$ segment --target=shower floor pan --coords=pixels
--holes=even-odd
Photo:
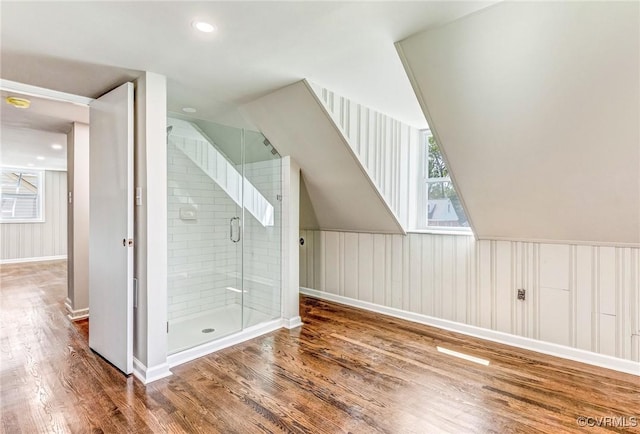
[[[168,344],[169,353],[173,354],[223,337],[241,331],[242,306],[234,304],[225,307],[204,312],[198,315],[175,321],[171,321],[169,325]],[[244,322],[248,327],[274,319],[269,315],[250,308],[244,308]]]

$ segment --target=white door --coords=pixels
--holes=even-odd
[[[90,226],[89,257],[89,305],[90,309],[89,332],[89,346],[125,374],[131,374],[133,367],[133,162],[133,83],[126,83],[93,101],[90,106]]]

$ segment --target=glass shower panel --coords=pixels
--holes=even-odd
[[[281,157],[267,139],[261,133],[245,130],[244,171],[243,267],[244,281],[243,327],[249,327],[281,316],[281,190]]]
[[[242,268],[242,191],[243,187],[242,164],[243,134],[241,130],[203,121],[170,116],[168,122],[168,272],[169,353],[173,353],[188,349],[242,330],[242,305],[243,291]]]

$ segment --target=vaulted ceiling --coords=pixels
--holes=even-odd
[[[377,111],[419,128],[431,126],[443,150],[476,234],[481,238],[561,241],[631,245],[640,245],[640,13],[638,2],[505,2],[486,7],[496,2],[1,2],[1,78],[91,97],[95,97],[145,70],[168,76],[169,110],[178,112],[185,106],[197,108],[197,117],[236,126],[255,126],[242,117],[236,108],[261,99],[306,78]],[[218,29],[210,35],[197,33],[190,25],[195,19],[211,21]],[[333,191],[320,191],[314,180],[307,178],[309,195],[330,197]],[[263,103],[259,116],[274,116]]]
[[[236,106],[306,78],[380,111],[417,126],[426,126],[425,121],[394,48],[393,43],[422,29],[444,24],[490,5],[493,1],[453,2],[133,2],[1,2],[0,37],[2,53],[1,74],[3,78],[90,97],[96,97],[145,70],[165,75],[168,79],[169,110],[178,112],[184,107],[195,107],[200,118],[229,123],[239,122],[234,116]],[[192,29],[191,22],[196,19],[209,21],[218,28],[212,34],[202,34]]]
[[[635,245],[640,244],[640,4],[636,2],[505,2],[436,29],[428,30],[399,42],[398,47],[417,96],[443,151],[478,238],[540,240]]]

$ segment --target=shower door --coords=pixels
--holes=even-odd
[[[213,123],[169,116],[168,121],[168,200],[169,270],[168,277],[169,353],[175,353],[235,333],[242,330],[242,305],[243,291],[242,268],[242,232],[243,192],[242,163],[243,131]]]
[[[271,144],[260,134],[201,120],[170,116],[168,136],[169,252],[169,352],[173,353],[206,343],[280,316],[280,221],[281,185],[280,157]]]

